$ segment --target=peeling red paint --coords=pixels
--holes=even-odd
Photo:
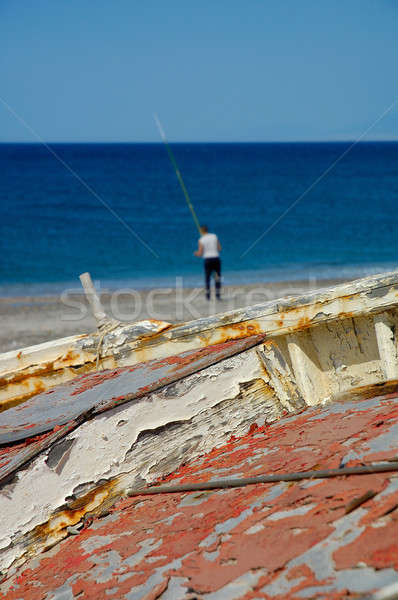
[[[175,598],[206,598],[206,594],[220,590],[240,581],[240,594],[233,598],[270,598],[285,599],[323,597],[339,599],[357,595],[355,586],[366,581],[366,573],[372,572],[381,585],[398,567],[398,484],[394,474],[382,473],[294,483],[250,485],[246,487],[208,492],[167,494],[124,499],[114,506],[109,516],[95,520],[78,535],[70,537],[22,568],[5,583],[9,600],[25,599],[38,600],[64,586],[75,596],[87,598],[124,598],[133,591],[140,598],[162,598],[166,590],[177,589]],[[182,466],[164,479],[171,483],[175,480],[182,483],[205,481],[222,477],[252,476],[261,473],[279,473],[360,464],[393,457],[397,455],[398,405],[397,394],[368,401],[359,401],[308,410],[265,427],[252,427],[246,436],[231,439],[227,444]],[[331,570],[325,574],[317,565],[316,558],[323,555]],[[354,502],[360,497],[369,498],[357,507]],[[357,577],[343,577],[356,568]],[[368,592],[376,587],[370,582]]]
[[[111,370],[87,374],[81,376],[74,379],[71,385],[73,385],[73,391],[69,394],[72,396],[76,396],[89,389],[91,389],[111,379],[117,378],[121,373],[129,371],[129,368],[125,367]],[[52,392],[50,390],[47,394]]]

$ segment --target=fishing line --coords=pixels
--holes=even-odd
[[[177,164],[175,158],[169,145],[164,131],[157,115],[158,114],[154,114],[154,118],[156,123],[159,130],[160,135],[164,143],[168,153],[171,162],[175,170],[176,174],[184,195],[185,199],[190,210],[195,224],[200,235],[201,235],[200,224],[193,206],[190,199],[188,192],[185,185],[181,174]]]

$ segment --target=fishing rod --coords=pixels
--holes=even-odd
[[[200,224],[193,206],[192,204],[187,190],[177,164],[175,158],[169,145],[164,131],[157,115],[158,114],[154,114],[154,118],[156,123],[159,130],[160,135],[164,143],[168,153],[171,162],[175,170],[176,174],[184,195],[185,199],[190,210],[195,224],[200,235],[201,233]]]

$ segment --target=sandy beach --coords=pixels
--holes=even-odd
[[[163,288],[148,290],[123,290],[101,294],[101,300],[108,315],[121,321],[135,321],[149,318],[162,320],[173,323],[189,321],[198,318],[247,306],[290,295],[298,295],[314,289],[334,286],[344,280],[327,280],[291,281],[224,287],[222,301],[217,301],[213,298],[207,302],[202,288],[181,289]],[[75,334],[85,333],[95,330],[96,324],[83,294],[64,293],[58,296],[36,296],[0,297],[1,324],[0,335],[0,353]]]

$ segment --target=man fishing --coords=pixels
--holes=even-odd
[[[220,294],[221,288],[221,262],[219,256],[221,249],[220,243],[216,235],[208,232],[208,227],[204,225],[200,226],[199,221],[191,201],[180,171],[178,167],[173,153],[167,141],[165,133],[157,116],[155,113],[154,117],[171,162],[174,168],[186,201],[193,218],[195,224],[201,236],[198,242],[198,250],[194,252],[195,256],[203,257],[204,261],[206,292],[207,299],[210,300],[210,279],[214,270],[215,275],[215,283],[216,299],[221,300]]]
[[[205,280],[206,290],[206,298],[210,301],[210,282],[211,276],[214,270],[215,276],[215,284],[216,298],[220,301],[221,281],[221,262],[219,256],[221,249],[221,245],[216,234],[208,232],[208,228],[205,224],[200,227],[201,236],[198,241],[198,250],[194,252],[194,255],[198,257],[203,257],[204,261]]]

